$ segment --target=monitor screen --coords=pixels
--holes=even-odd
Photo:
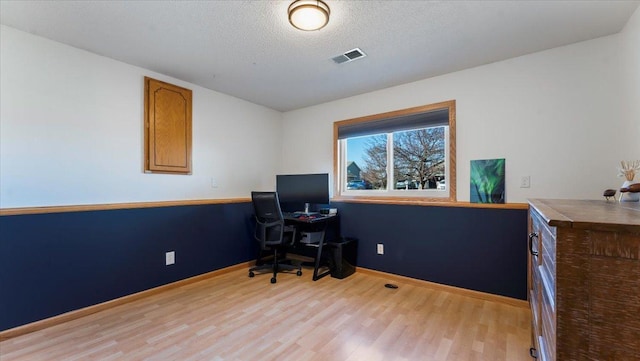
[[[276,175],[276,189],[280,202],[299,205],[302,204],[329,204],[329,177],[326,172],[321,174],[302,174]]]

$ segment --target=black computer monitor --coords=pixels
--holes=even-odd
[[[329,177],[327,173],[322,173],[318,174],[298,174],[276,175],[276,190],[284,211],[293,211],[292,207],[299,207],[304,204],[304,211],[299,212],[310,213],[310,204],[329,204]]]

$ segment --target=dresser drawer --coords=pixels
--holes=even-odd
[[[548,225],[538,213],[534,209],[531,213],[531,218],[532,232],[535,236],[530,247],[533,251],[537,251],[537,256],[533,256],[532,263],[538,263],[541,278],[545,281],[544,284],[550,294],[552,300],[555,298],[556,259],[556,228]]]
[[[555,299],[551,298],[551,294],[545,285],[545,281],[542,280],[541,300],[540,309],[540,322],[541,336],[545,342],[545,360],[556,360],[556,322]]]
[[[532,314],[532,320],[536,326],[532,331],[537,335],[541,335],[540,323],[540,319],[542,298],[541,287],[542,287],[539,273],[537,269],[533,269],[531,275],[530,303]]]

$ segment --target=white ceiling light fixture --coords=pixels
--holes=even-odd
[[[318,30],[326,26],[329,20],[330,10],[328,6],[325,2],[318,0],[296,0],[289,6],[288,11],[289,22],[296,28],[301,30],[308,31]]]

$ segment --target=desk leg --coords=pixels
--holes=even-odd
[[[313,281],[316,281],[321,278],[330,274],[330,270],[328,270],[321,274],[318,273],[322,256],[322,251],[324,247],[325,230],[322,230],[322,232],[319,243],[318,244],[318,248],[316,256],[313,277]]]

